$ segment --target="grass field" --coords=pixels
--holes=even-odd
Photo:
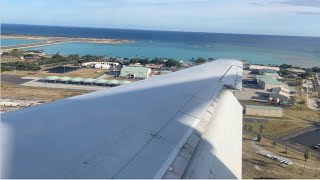
[[[280,145],[276,145],[273,149],[272,145],[272,141],[266,139],[262,139],[262,141],[258,142],[247,140],[243,142],[243,165],[242,178],[248,179],[257,178],[268,178],[291,179],[320,179],[319,166],[317,176],[315,176],[315,169],[317,164],[317,160],[313,157],[310,156],[306,163],[306,167],[304,173],[302,174],[303,170],[303,166],[305,162],[303,153],[298,152],[288,148],[287,154],[285,151],[285,147]],[[252,143],[256,143],[257,146],[271,152],[272,154],[281,156],[290,160],[293,164],[289,166],[285,167],[281,166],[275,161],[265,157],[257,154],[258,149]],[[252,135],[249,139],[253,139]]]
[[[284,108],[283,115],[284,116],[280,118],[262,117],[245,116],[245,117],[254,118],[259,118],[268,119],[268,121],[260,122],[243,122],[246,124],[251,125],[254,129],[254,130],[258,132],[259,130],[260,125],[264,125],[264,134],[269,135],[275,137],[283,136],[284,135],[310,126],[315,123],[320,123],[320,111],[314,110],[307,108],[307,105],[302,106],[300,105],[295,105],[291,107]],[[261,103],[254,102],[248,101],[241,101],[242,104],[252,104],[261,105]]]
[[[36,99],[41,99],[50,101],[65,98],[74,96],[86,93],[90,92],[89,91],[79,90],[69,90],[50,88],[46,88],[28,87],[19,85],[15,85],[10,83],[5,82],[1,82],[1,98],[20,99],[20,98],[33,100]]]
[[[4,56],[2,57],[1,58],[1,63],[12,62],[16,62],[20,61],[21,62],[25,61],[25,60],[15,57],[8,57]]]
[[[110,70],[104,70],[89,68],[81,68],[81,69],[74,71],[66,73],[51,73],[45,70],[33,71],[6,71],[1,73],[1,74],[8,75],[27,76],[32,77],[37,77],[56,76],[67,76],[72,77],[91,78],[96,78],[101,76]]]
[[[316,122],[320,122],[320,112],[315,110],[296,110],[288,109],[284,111],[284,116],[281,118],[265,118],[269,120],[268,121],[258,122],[244,122],[244,124],[246,124],[251,125],[254,129],[254,131],[259,132],[260,126],[263,125],[264,129],[264,134],[269,135],[275,137],[283,136],[284,135],[295,132],[300,129],[306,128],[310,126]]]

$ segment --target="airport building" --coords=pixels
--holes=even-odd
[[[120,77],[124,78],[133,79],[145,79],[149,77],[150,77],[151,73],[151,69],[150,68],[142,67],[125,66],[121,69],[121,72]]]
[[[284,86],[284,84],[280,82],[276,79],[271,76],[265,75],[256,75],[255,77],[258,84],[262,89],[267,90],[280,87]]]
[[[90,67],[98,69],[107,69],[114,68],[120,65],[119,63],[115,62],[85,62],[87,63],[82,63],[81,66],[84,67]]]
[[[283,85],[284,84],[275,79],[271,78],[265,78],[267,79],[263,79],[261,83],[261,85],[262,89],[267,90],[279,87],[282,87]]]
[[[283,115],[283,109],[280,107],[267,106],[253,105],[246,105],[245,108],[245,115],[258,116],[275,117],[282,117]]]
[[[287,70],[290,72],[290,73],[298,75],[306,73],[306,71],[301,69],[300,69],[291,68]]]
[[[249,70],[254,71],[258,71],[262,69],[263,69],[273,70],[277,72],[281,69],[278,67],[266,66],[254,65],[250,65],[249,68]]]
[[[131,81],[123,80],[109,80],[98,78],[97,79],[91,78],[81,78],[77,77],[75,78],[67,77],[49,76],[43,79],[44,82],[53,83],[60,83],[71,84],[84,85],[88,85],[107,86],[114,86],[123,85],[131,83]]]
[[[268,99],[274,102],[277,102],[281,104],[279,105],[287,105],[291,104],[291,106],[294,102],[296,97],[296,90],[284,84],[282,87],[274,88],[273,88],[271,93],[270,94],[270,98],[272,99]]]

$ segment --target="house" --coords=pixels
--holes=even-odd
[[[271,101],[278,104],[283,105],[290,105],[294,104],[294,103],[296,96],[296,90],[284,84],[282,87],[273,88],[271,94],[270,92],[270,97],[269,101]]]
[[[135,64],[131,64],[128,66],[133,67],[142,67],[144,66],[140,63],[133,63]]]
[[[163,64],[146,64],[145,67],[148,68],[155,69],[159,69],[163,67]]]
[[[37,60],[41,58],[42,57],[37,55],[31,54],[26,54],[28,55],[24,55],[22,59],[29,60]]]
[[[298,75],[307,73],[305,72],[307,71],[300,69],[290,68],[286,70],[293,74]]]
[[[149,68],[143,67],[127,66],[123,66],[123,68],[121,70],[120,77],[124,78],[133,79],[145,79],[149,77],[150,77],[151,73],[151,69]]]

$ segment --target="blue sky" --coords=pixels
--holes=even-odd
[[[320,36],[320,0],[1,0],[1,22],[6,23],[51,25],[95,27],[124,28],[129,29],[144,29],[161,30],[184,31],[213,32],[234,33],[257,34],[297,35],[308,36]]]

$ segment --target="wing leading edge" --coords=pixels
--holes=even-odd
[[[235,60],[228,60],[224,59],[161,76],[114,88],[56,101],[42,105],[2,114],[1,125],[1,178],[155,178],[165,178],[168,174],[168,169],[179,166],[174,164],[185,146],[197,132],[199,139],[198,143],[194,143],[194,153],[198,152],[197,148],[204,140],[205,131],[210,131],[208,125],[215,121],[213,117],[218,111],[209,112],[217,102],[219,93],[225,91],[225,87],[232,88],[241,88],[242,62]],[[221,115],[226,122],[240,120],[234,117]],[[224,156],[224,154],[216,154],[206,151],[202,156],[210,155],[214,157]],[[226,168],[232,171],[242,167],[233,168],[224,163],[225,159],[219,157]],[[206,142],[212,145],[215,138],[210,138]],[[234,177],[238,177],[239,171],[232,173]],[[193,162],[191,154],[190,160],[185,167]],[[238,127],[240,138],[242,127]],[[218,150],[221,145],[214,147]],[[232,110],[223,108],[227,112]],[[217,127],[225,127],[218,124]],[[239,137],[233,137],[238,141]],[[241,152],[241,146],[237,150]],[[207,135],[213,137],[218,135]]]

